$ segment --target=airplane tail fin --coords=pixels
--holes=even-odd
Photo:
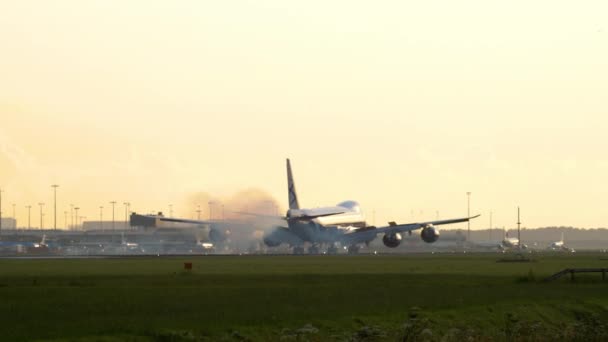
[[[288,191],[289,209],[300,209],[296,191],[289,158],[288,160],[287,158],[287,169],[288,187]]]
[[[563,244],[564,240],[564,233],[562,230],[561,235],[561,240],[560,240]]]
[[[40,244],[41,246],[46,244],[46,234],[43,234]]]

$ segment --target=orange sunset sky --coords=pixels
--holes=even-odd
[[[37,202],[45,202],[46,226],[51,226],[52,184],[58,184],[58,213],[76,203],[85,217],[96,220],[101,204],[129,201],[136,212],[167,211],[171,202],[177,215],[193,217],[193,194],[204,192],[224,199],[244,189],[261,189],[286,209],[285,157],[290,157],[302,206],[333,205],[344,199],[357,199],[370,218],[375,210],[376,224],[440,218],[466,216],[466,191],[471,191],[471,212],[484,214],[472,223],[473,229],[487,228],[492,210],[495,227],[514,227],[517,205],[521,206],[524,226],[568,225],[591,228],[608,226],[608,2],[604,1],[313,1],[0,1],[0,182],[3,217],[11,216],[14,202],[19,225],[24,225],[26,204],[33,205],[33,221],[37,222]]]

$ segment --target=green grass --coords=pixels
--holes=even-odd
[[[490,339],[499,340],[536,336],[540,339],[576,337],[586,339],[606,328],[602,323],[608,319],[608,281],[602,283],[600,274],[578,275],[574,283],[566,278],[549,284],[539,280],[564,268],[581,267],[608,267],[608,262],[593,254],[557,254],[537,255],[530,263],[500,263],[498,254],[357,256],[248,256],[111,259],[0,259],[0,330],[4,340],[30,340],[34,339],[171,341],[188,340],[277,340],[284,339],[322,341],[327,340],[390,340],[425,335],[432,340]],[[193,262],[194,268],[190,273],[183,270],[183,262]],[[584,330],[594,325],[595,333]]]

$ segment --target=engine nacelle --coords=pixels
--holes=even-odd
[[[395,248],[399,246],[402,240],[402,237],[400,233],[393,233],[391,234],[385,234],[382,240],[385,246],[389,247],[390,248]]]
[[[226,241],[227,237],[227,231],[223,231],[219,229],[213,228],[212,227],[209,231],[209,240],[213,243],[218,243]]]
[[[436,242],[439,238],[440,234],[438,230],[434,227],[431,225],[427,226],[421,230],[421,234],[420,235],[422,240],[427,243],[431,243]]]

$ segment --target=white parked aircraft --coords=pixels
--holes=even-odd
[[[561,239],[558,241],[553,242],[549,245],[549,249],[557,251],[563,251],[574,252],[574,250],[565,246],[564,238],[564,234],[562,231],[561,235]]]
[[[499,248],[504,249],[518,248],[520,243],[518,238],[510,237],[509,237],[508,233],[505,233],[505,237],[504,238],[500,243]],[[524,247],[525,249],[525,246],[521,246]]]
[[[272,247],[287,244],[293,247],[294,254],[300,254],[304,252],[304,245],[309,245],[308,253],[317,254],[322,246],[328,246],[327,253],[336,253],[338,245],[345,246],[350,253],[357,253],[361,244],[367,244],[376,238],[379,234],[383,235],[382,240],[386,247],[394,248],[400,245],[402,238],[401,234],[406,232],[410,234],[415,230],[421,229],[420,235],[422,240],[428,243],[437,241],[440,234],[435,226],[469,221],[479,215],[472,217],[403,224],[389,222],[388,226],[381,227],[369,226],[358,203],[354,201],[341,202],[337,206],[308,209],[300,208],[290,163],[287,158],[287,169],[289,209],[284,219],[288,225],[275,228],[264,236],[263,240],[267,246]]]

